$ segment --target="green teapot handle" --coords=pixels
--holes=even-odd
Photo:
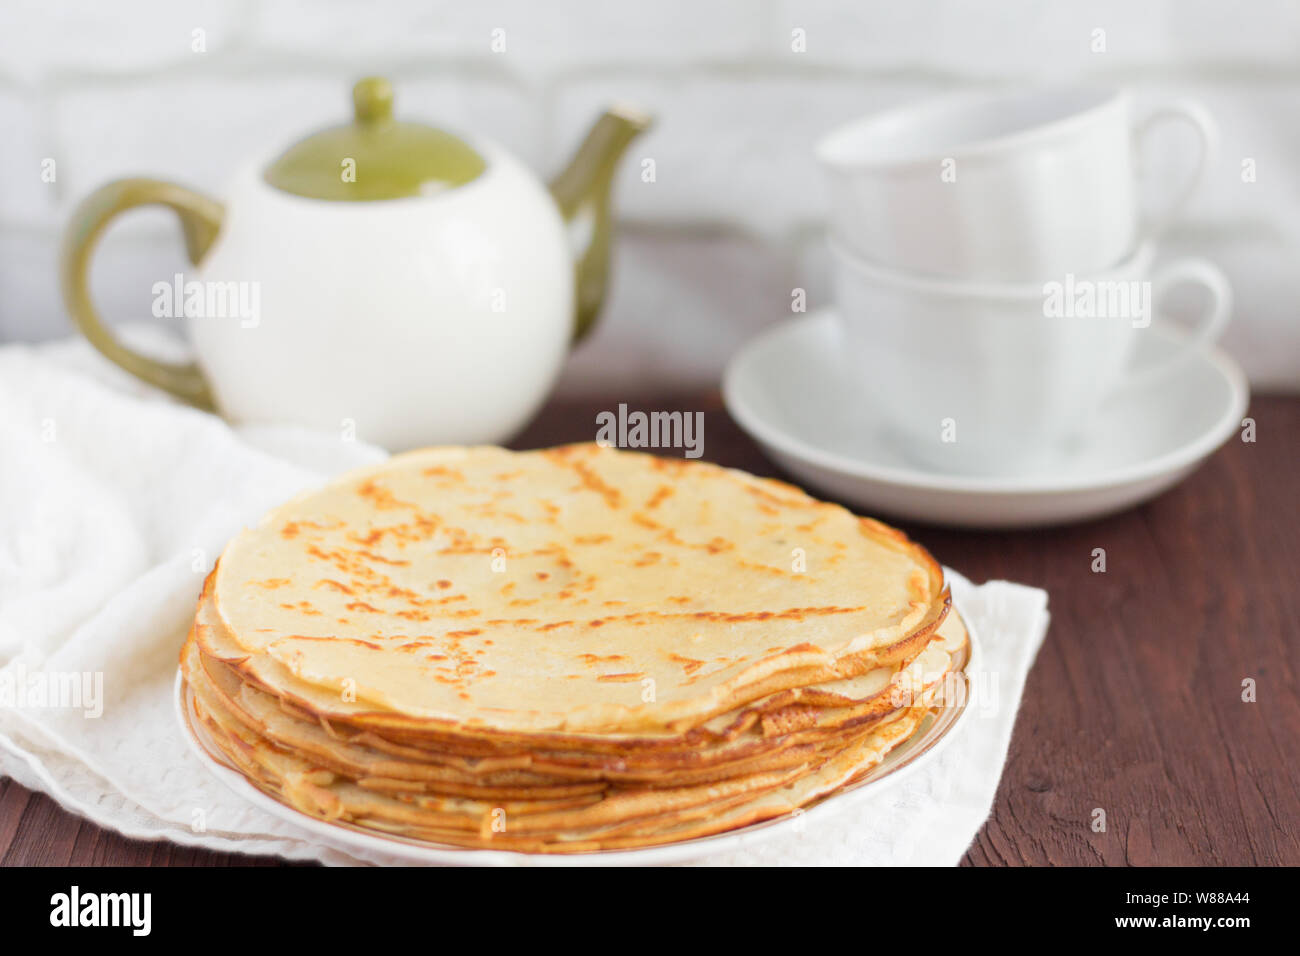
[[[183,186],[154,179],[132,178],[106,183],[84,200],[74,212],[61,248],[60,279],[65,304],[81,332],[104,356],[147,383],[163,389],[187,403],[206,410],[216,409],[211,390],[199,367],[193,363],[178,364],[159,361],[132,350],[119,342],[102,322],[89,294],[89,265],[98,240],[110,222],[121,213],[138,206],[154,204],[172,208],[181,222],[189,260],[196,265],[214,240],[222,223],[223,211],[221,204]]]

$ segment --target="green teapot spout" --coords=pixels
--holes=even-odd
[[[573,341],[578,342],[591,331],[605,298],[608,281],[612,232],[611,219],[611,184],[618,162],[632,140],[650,126],[651,117],[634,109],[618,106],[609,110],[596,121],[567,167],[550,183],[550,190],[568,226],[575,249],[575,317]]]

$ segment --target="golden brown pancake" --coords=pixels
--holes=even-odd
[[[937,562],[899,532],[782,484],[727,469],[582,445],[520,454],[493,448],[443,448],[411,453],[350,474],[289,502],[232,541],[206,582],[180,663],[203,742],[263,791],[311,817],[385,834],[454,845],[553,853],[646,846],[703,836],[791,812],[861,777],[921,726],[966,650],[965,627],[954,612]]]
[[[791,685],[784,676],[816,668],[831,678],[857,656],[888,649],[924,628],[943,598],[942,573],[931,557],[896,531],[777,482],[714,466],[580,445],[520,454],[493,448],[443,448],[401,455],[295,499],[231,541],[214,574],[212,601],[226,634],[247,653],[256,677],[281,692],[308,685],[400,717],[453,731],[479,727],[505,732],[627,733],[702,721],[747,699]]]

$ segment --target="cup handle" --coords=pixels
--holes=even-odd
[[[1189,99],[1180,99],[1156,108],[1135,127],[1133,134],[1136,150],[1140,153],[1143,139],[1156,127],[1168,121],[1181,121],[1189,124],[1198,135],[1200,150],[1195,167],[1184,185],[1176,194],[1165,210],[1145,224],[1143,231],[1145,238],[1156,238],[1165,232],[1189,201],[1201,184],[1218,143],[1218,126],[1210,113],[1197,102]]]
[[[1129,369],[1123,385],[1141,385],[1161,377],[1176,368],[1192,354],[1207,348],[1221,336],[1231,317],[1233,298],[1230,282],[1220,269],[1206,260],[1191,258],[1176,261],[1158,269],[1151,279],[1152,297],[1152,311],[1159,313],[1158,303],[1169,290],[1178,285],[1189,284],[1200,286],[1209,293],[1209,303],[1197,321],[1195,330],[1179,343],[1177,350],[1157,361],[1143,363]]]
[[[206,410],[216,409],[210,387],[196,363],[166,363],[131,350],[117,340],[103,323],[89,296],[89,263],[99,239],[110,222],[121,213],[138,206],[156,204],[170,207],[180,219],[189,260],[196,265],[216,238],[224,215],[221,204],[182,186],[154,179],[132,178],[107,183],[84,200],[74,212],[61,248],[60,279],[65,304],[81,332],[107,358],[147,383],[165,390],[183,401]]]

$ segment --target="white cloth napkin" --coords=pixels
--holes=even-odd
[[[77,342],[0,348],[0,773],[50,795],[65,808],[131,837],[336,864],[392,862],[325,845],[299,828],[247,803],[214,778],[188,750],[173,714],[172,695],[178,653],[204,576],[230,536],[283,500],[339,471],[383,458],[383,451],[334,435],[282,427],[233,428],[136,383]],[[817,816],[803,830],[707,863],[956,864],[990,810],[1026,676],[1047,627],[1045,592],[1001,581],[977,587],[953,573],[953,595],[983,640],[984,693],[957,732],[962,736],[933,762],[883,794],[834,817]],[[50,706],[38,694],[62,681],[67,704],[74,680],[82,695],[79,706]]]

